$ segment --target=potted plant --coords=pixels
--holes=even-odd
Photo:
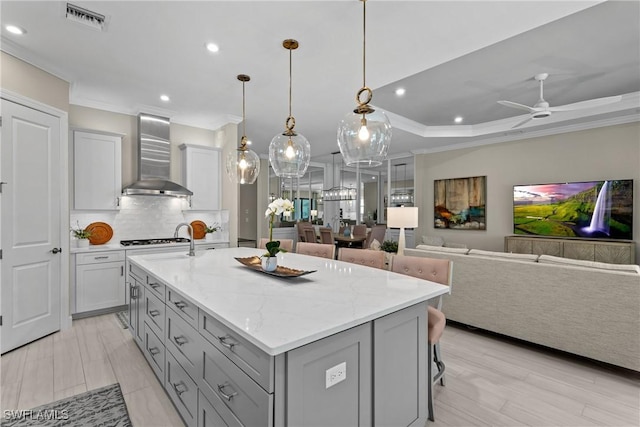
[[[269,219],[269,241],[265,244],[267,251],[262,257],[262,268],[266,271],[274,271],[277,267],[277,253],[282,252],[286,252],[286,250],[280,248],[280,241],[273,241],[273,225],[276,215],[279,215],[293,212],[294,208],[292,202],[287,199],[278,198],[269,204],[264,216]]]
[[[382,244],[380,248],[382,250],[389,253],[397,253],[398,247],[398,243],[394,241],[390,240],[385,240]]]
[[[90,243],[88,239],[91,237],[91,233],[87,230],[80,227],[79,222],[77,222],[77,228],[70,228],[73,235],[77,240],[77,247],[88,247]]]
[[[213,233],[217,232],[220,228],[218,224],[214,222],[214,224],[205,226],[205,240],[208,241],[213,241],[214,239]]]

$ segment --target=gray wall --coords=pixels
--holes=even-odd
[[[415,176],[416,204],[420,209],[420,226],[416,233],[416,242],[424,234],[442,236],[446,241],[465,243],[471,248],[502,251],[504,244],[504,236],[512,234],[512,199],[513,185],[575,181],[618,179],[634,179],[634,208],[633,239],[636,243],[636,264],[640,256],[640,222],[638,218],[640,214],[640,123],[632,123],[594,129],[438,153],[416,155],[416,172]],[[433,180],[487,175],[487,229],[483,231],[434,229]]]

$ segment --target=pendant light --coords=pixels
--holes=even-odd
[[[391,126],[387,115],[382,111],[377,111],[368,105],[372,98],[372,90],[366,86],[366,0],[361,0],[363,5],[363,87],[357,92],[356,97],[357,108],[343,118],[339,125],[337,135],[338,146],[347,165],[352,166],[356,164],[365,167],[380,166],[385,159],[391,140]]]
[[[298,178],[304,176],[309,165],[310,159],[310,144],[304,136],[294,131],[295,123],[295,119],[292,115],[291,109],[292,99],[291,95],[292,65],[291,59],[293,50],[297,49],[299,45],[297,41],[292,39],[283,40],[283,47],[289,50],[289,115],[285,123],[285,132],[277,135],[272,139],[269,149],[269,160],[274,171],[277,176],[285,178]]]
[[[242,82],[242,86],[243,90],[242,94],[242,135],[240,145],[236,151],[228,154],[226,164],[226,170],[228,176],[232,183],[249,184],[253,184],[256,180],[259,174],[260,168],[260,160],[257,154],[248,148],[248,141],[245,130],[245,83],[251,80],[248,75],[240,74],[236,78]]]

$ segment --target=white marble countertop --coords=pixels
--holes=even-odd
[[[443,285],[391,272],[339,261],[290,253],[279,254],[279,265],[302,270],[318,270],[314,273],[293,279],[278,278],[252,270],[236,261],[234,257],[262,256],[264,249],[246,248],[230,248],[200,252],[194,258],[181,254],[167,254],[135,255],[128,258],[168,286],[178,291],[206,312],[270,355],[276,355],[446,293],[450,290]]]
[[[76,247],[70,247],[70,254],[80,253],[104,251],[126,250],[133,251],[131,250],[145,249],[160,248],[183,247],[188,248],[189,242],[172,243],[151,245],[125,246],[122,245],[118,242],[111,242],[101,245],[91,245],[82,248]],[[227,241],[221,240],[207,241],[203,239],[195,240],[194,245],[197,246],[222,243],[230,243]]]

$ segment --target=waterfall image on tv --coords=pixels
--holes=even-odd
[[[514,234],[529,235],[632,240],[633,204],[633,180],[612,180],[604,181],[580,182],[514,186],[513,197]]]

